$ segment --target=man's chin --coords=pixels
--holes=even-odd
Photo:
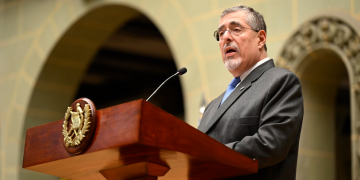
[[[235,58],[233,59],[227,59],[225,62],[225,66],[229,71],[233,71],[238,68],[241,64],[241,60],[239,59],[235,59]]]

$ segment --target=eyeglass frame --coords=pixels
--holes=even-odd
[[[214,38],[218,41],[220,41],[219,30],[219,29],[213,32],[215,33],[213,34]],[[252,30],[256,32],[259,32],[260,30],[253,29],[251,28],[247,28],[240,25],[237,27],[240,27],[241,31],[243,29],[247,29]],[[229,32],[232,37],[231,30],[228,29],[224,31],[224,34],[227,30]]]

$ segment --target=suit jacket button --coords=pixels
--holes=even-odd
[[[241,86],[240,91],[244,89],[244,87],[242,87]]]

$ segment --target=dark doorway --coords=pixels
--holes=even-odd
[[[350,102],[350,95],[349,80],[347,76],[341,80],[337,91],[336,98],[336,109],[335,113],[336,123],[335,127],[336,129],[335,133],[336,135],[336,172],[337,180],[351,180],[351,125]]]
[[[167,78],[176,72],[178,68],[176,66],[169,47],[161,33],[151,21],[146,16],[140,16],[128,22],[114,33],[98,52],[87,72],[84,76],[75,99],[82,97],[86,97],[92,100],[95,104],[97,109],[100,109],[119,104],[138,99],[147,99],[156,88]],[[150,102],[181,119],[184,119],[184,112],[182,92],[180,82],[178,76],[163,86],[150,100]]]

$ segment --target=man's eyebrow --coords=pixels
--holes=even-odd
[[[231,25],[235,25],[242,26],[239,22],[235,21],[231,21],[230,24]]]
[[[228,24],[232,25],[243,26],[237,21],[232,21]],[[222,25],[218,28],[218,32],[219,31],[224,28],[225,25],[224,24]]]

